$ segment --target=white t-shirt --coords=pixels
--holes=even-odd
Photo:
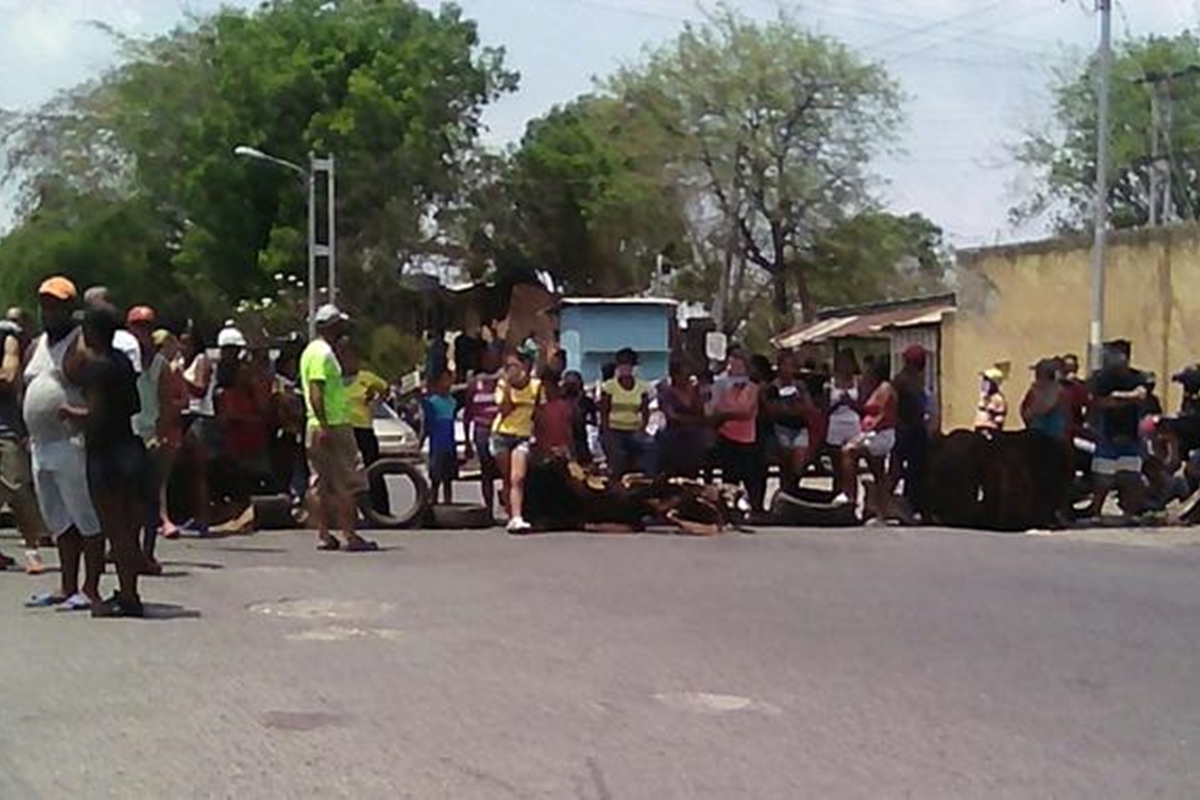
[[[68,382],[63,372],[63,364],[66,354],[79,338],[81,331],[77,328],[56,343],[50,344],[48,334],[44,333],[37,339],[33,353],[24,372],[25,386],[23,405],[23,416],[30,438],[32,448],[35,452],[66,443],[74,443],[82,447],[82,437],[77,430],[62,419],[60,412],[65,404],[81,405],[83,401],[81,390]]]
[[[127,356],[138,374],[142,372],[142,359],[140,345],[136,337],[126,329],[117,329],[114,333],[112,343],[113,347]]]

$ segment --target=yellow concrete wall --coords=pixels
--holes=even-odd
[[[944,428],[971,426],[978,394],[978,372],[996,362],[1011,361],[1013,370],[1005,391],[1013,408],[1009,428],[1020,426],[1017,407],[1029,382],[1028,367],[1041,357],[1076,352],[1086,364],[1090,309],[1090,243],[1079,240],[1057,240],[959,253],[958,311],[943,324],[941,361]],[[1158,374],[1159,392],[1169,410],[1178,408],[1180,393],[1169,377],[1188,363],[1200,362],[1200,226],[1190,225],[1114,235],[1108,253],[1105,340],[1125,338],[1133,342],[1134,365]]]

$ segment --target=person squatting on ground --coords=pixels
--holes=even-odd
[[[83,326],[83,347],[77,347],[67,354],[63,369],[68,378],[83,389],[83,404],[67,403],[62,408],[63,417],[84,430],[88,484],[94,505],[110,547],[118,578],[118,590],[110,599],[92,606],[93,617],[143,617],[144,609],[138,590],[138,579],[148,566],[138,539],[146,520],[146,487],[151,484],[143,441],[133,431],[133,420],[140,410],[136,371],[128,357],[113,346],[113,334],[121,327],[116,310],[98,301],[86,310]]]
[[[25,570],[27,574],[37,575],[45,571],[39,550],[41,539],[46,535],[45,528],[33,489],[32,469],[28,444],[28,436],[22,416],[23,370],[23,357],[27,335],[26,329],[20,321],[25,314],[18,309],[0,324],[0,335],[2,358],[0,362],[0,502],[6,503],[12,511],[17,529],[25,544]],[[16,563],[0,553],[0,570]]]
[[[334,348],[345,330],[350,319],[335,306],[327,304],[318,309],[316,316],[317,338],[306,347],[301,356],[300,372],[308,418],[306,440],[311,479],[311,512],[317,521],[319,550],[338,550],[344,545],[330,531],[335,525],[342,532],[345,548],[352,552],[378,550],[377,544],[361,537],[357,532],[357,496],[367,489],[350,420],[342,369]]]

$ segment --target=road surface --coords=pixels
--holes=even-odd
[[[163,545],[169,576],[144,584],[154,620],[106,621],[20,607],[31,590],[53,587],[56,576],[0,575],[0,798],[453,798],[581,798],[588,800],[631,798],[1193,798],[1200,795],[1200,554],[1195,535],[1127,532],[1030,536],[866,529],[857,531],[775,531],[702,540],[656,535],[507,537],[498,532],[379,534],[387,549],[375,555],[316,554],[306,533],[286,533]]]

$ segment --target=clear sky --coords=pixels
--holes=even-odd
[[[961,246],[1040,235],[1037,229],[1014,231],[1007,225],[1006,212],[1016,199],[1022,173],[1014,167],[1007,148],[1026,128],[1046,123],[1053,68],[1084,56],[1095,44],[1099,27],[1092,0],[763,0],[732,0],[731,5],[754,17],[772,16],[783,5],[813,29],[838,37],[870,58],[884,61],[909,94],[907,128],[898,146],[903,151],[878,163],[887,204],[896,212],[922,211],[946,229],[952,243]],[[467,15],[477,20],[485,42],[507,47],[510,65],[522,72],[521,92],[500,102],[488,113],[488,142],[498,146],[519,138],[528,119],[591,88],[594,78],[638,57],[644,47],[668,40],[686,20],[701,18],[701,7],[692,0],[460,0]],[[211,0],[0,0],[0,108],[30,108],[55,92],[98,74],[115,58],[110,41],[89,22],[101,21],[134,35],[163,32],[190,12],[209,12],[223,3]],[[1117,0],[1115,35],[1173,34],[1200,23],[1200,3],[1195,0]],[[253,6],[255,0],[239,0],[228,5]]]

